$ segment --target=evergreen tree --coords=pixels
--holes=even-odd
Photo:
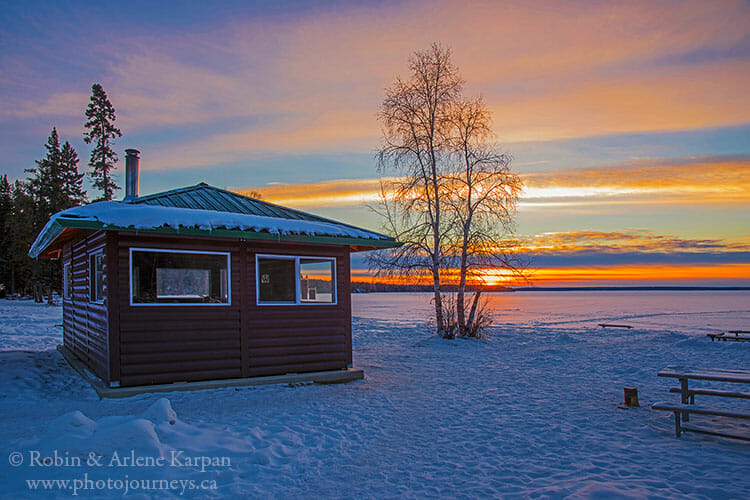
[[[46,145],[47,153],[46,157],[36,161],[37,167],[25,170],[33,175],[28,179],[28,190],[36,205],[37,225],[41,225],[40,229],[53,214],[71,207],[80,205],[86,201],[86,193],[83,189],[83,174],[78,171],[79,160],[76,150],[66,141],[61,149],[57,130],[53,128]]]
[[[7,177],[7,173],[0,178],[0,233],[4,230],[5,224],[9,217],[12,207],[12,189]],[[4,236],[1,233],[0,238]]]
[[[52,214],[53,205],[57,204],[61,189],[60,160],[61,153],[59,139],[56,128],[53,128],[45,146],[47,153],[45,158],[36,161],[37,168],[25,169],[31,175],[27,180],[26,187],[35,204],[35,230],[41,229],[40,224],[46,223],[46,221]]]
[[[61,174],[63,185],[64,204],[68,205],[59,209],[63,209],[81,205],[86,203],[86,192],[83,188],[83,182],[84,174],[78,171],[79,158],[75,149],[74,149],[67,140],[61,149],[60,158]]]
[[[7,175],[3,175],[0,179],[0,297],[5,295],[9,292],[10,282],[10,248],[11,240],[8,231],[10,224],[13,207],[13,199],[11,186],[7,179]]]
[[[26,184],[17,180],[12,188],[12,208],[5,232],[9,240],[8,247],[8,291],[12,294],[19,292],[23,294],[31,289],[32,260],[27,255],[36,233],[32,229],[34,225],[35,204]]]
[[[7,177],[7,173],[0,178],[0,234],[3,230],[12,210],[12,189]],[[0,238],[4,236],[1,233]]]
[[[54,127],[45,146],[47,153],[43,159],[36,161],[37,167],[26,171],[31,174],[25,185],[18,185],[18,193],[13,195],[19,204],[17,212],[14,216],[21,219],[30,233],[32,238],[21,238],[22,246],[16,246],[14,251],[17,265],[23,260],[22,255],[28,251],[34,237],[41,231],[52,215],[68,208],[79,205],[85,201],[85,192],[82,188],[83,175],[78,172],[78,154],[67,141],[61,149],[57,131]],[[46,289],[50,298],[52,290],[60,288],[61,272],[59,262],[44,260],[43,262],[35,261],[31,264],[31,279],[35,297],[39,302],[42,298],[42,290]]]
[[[84,134],[84,139],[87,144],[95,143],[88,165],[92,168],[90,175],[96,188],[102,191],[102,195],[99,200],[112,200],[114,191],[120,188],[112,181],[111,172],[114,168],[118,158],[112,147],[114,139],[122,136],[121,131],[113,125],[116,118],[114,109],[101,85],[96,82],[92,87],[92,93],[88,107],[85,113],[88,120],[85,124],[87,130]]]

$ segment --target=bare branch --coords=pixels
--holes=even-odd
[[[380,202],[374,210],[384,221],[384,229],[404,244],[400,248],[376,253],[369,260],[372,269],[376,269],[379,276],[424,276],[425,271],[432,276],[438,334],[447,332],[443,316],[448,311],[441,306],[441,280],[458,278],[459,289],[455,304],[455,316],[460,336],[477,329],[476,325],[467,324],[464,307],[464,293],[469,279],[480,284],[482,273],[490,269],[501,269],[514,275],[523,276],[523,263],[518,262],[508,242],[513,239],[516,205],[522,188],[520,178],[510,170],[511,157],[498,149],[492,129],[491,114],[481,98],[468,99],[463,96],[463,80],[452,63],[450,50],[436,43],[427,50],[415,52],[409,59],[410,78],[397,78],[387,90],[378,117],[382,126],[383,141],[376,157],[378,172],[392,176],[381,181]]]

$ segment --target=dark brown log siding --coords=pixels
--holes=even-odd
[[[120,233],[117,240],[119,287],[119,381],[122,386],[305,372],[346,368],[351,362],[351,303],[349,277],[349,253],[346,247],[287,244],[282,245],[199,238],[160,237]],[[232,304],[227,306],[130,306],[129,268],[129,251],[130,247],[223,252],[231,253],[231,282]],[[256,306],[255,257],[257,253],[268,254],[335,257],[338,303],[333,305]]]
[[[351,302],[349,252],[347,247],[319,245],[257,243],[222,239],[145,235],[109,232],[107,238],[101,233],[65,248],[62,259],[70,259],[71,249],[77,256],[74,262],[75,293],[71,308],[66,300],[64,328],[65,343],[104,379],[125,386],[343,369],[351,364]],[[130,306],[130,247],[195,251],[229,252],[231,265],[231,304],[226,306]],[[337,304],[262,306],[256,305],[256,254],[336,257]],[[112,303],[109,319],[103,306],[88,303],[88,254],[99,248],[107,248],[108,262],[116,263],[108,274],[118,277],[118,287],[104,291],[107,302]],[[109,351],[104,340],[108,323],[111,332]]]
[[[250,277],[249,304],[249,376],[255,376],[337,369],[346,368],[351,362],[351,329],[349,263],[349,253],[347,247],[291,245],[269,245],[248,243],[248,268]],[[336,281],[337,305],[286,305],[276,306],[256,305],[256,254],[266,254],[331,257],[336,257]]]
[[[119,307],[120,385],[127,386],[187,381],[241,377],[240,322],[240,244],[236,241],[145,236],[129,233],[120,233],[117,240],[120,308]],[[131,247],[196,251],[229,252],[231,271],[231,305],[130,306],[130,251]]]
[[[107,337],[108,325],[106,304],[89,303],[89,256],[100,251],[105,252],[104,275],[105,298],[108,285],[107,272],[108,260],[106,256],[106,232],[99,231],[65,245],[62,254],[63,263],[73,265],[72,299],[63,298],[63,344],[79,358],[98,376],[106,380],[108,376],[108,344]]]

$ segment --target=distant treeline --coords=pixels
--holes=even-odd
[[[67,141],[61,148],[56,129],[53,129],[46,145],[47,155],[44,159],[36,161],[36,168],[26,170],[31,176],[25,180],[16,180],[12,185],[5,174],[0,178],[0,297],[8,295],[33,295],[36,300],[41,302],[44,294],[51,298],[53,291],[61,291],[61,271],[59,262],[46,259],[31,259],[28,254],[31,244],[52,215],[57,212],[86,202],[86,194],[82,187],[84,174],[78,172],[78,155]]]
[[[482,292],[543,292],[547,291],[560,292],[593,291],[719,291],[750,291],[750,287],[735,286],[609,286],[571,287],[537,287],[533,286],[519,287],[506,287],[505,286],[482,286]],[[390,292],[433,292],[432,285],[414,284],[398,284],[353,282],[351,290],[355,293]],[[442,285],[440,289],[444,292],[455,292],[457,287],[449,285]],[[467,289],[474,290],[470,285]]]
[[[514,288],[513,291],[585,291],[745,291],[750,290],[750,287],[736,286],[590,286],[588,287],[522,287]]]
[[[352,282],[352,293],[394,292],[433,292],[433,285],[429,284],[401,284],[383,283],[377,282],[373,283],[365,282]],[[493,286],[486,285],[481,287],[482,292],[510,292],[515,291],[511,288],[497,285]],[[459,289],[457,285],[441,284],[441,291],[449,293],[455,292]],[[470,291],[475,291],[478,287],[467,285],[466,289]]]

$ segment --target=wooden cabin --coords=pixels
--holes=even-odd
[[[63,260],[63,344],[68,350],[111,387],[236,378],[345,369],[352,365],[350,252],[398,246],[394,239],[374,232],[202,184],[141,197],[137,193],[138,151],[126,150],[127,195],[123,201],[98,202],[54,214],[33,245],[29,255]]]

